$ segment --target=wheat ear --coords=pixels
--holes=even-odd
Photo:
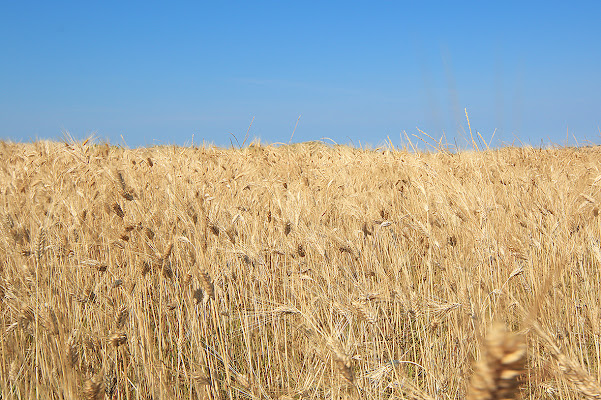
[[[518,335],[507,332],[501,324],[495,324],[487,337],[481,360],[477,365],[468,390],[467,400],[507,400],[516,398],[519,385],[519,377],[523,372],[526,356],[526,346],[522,337]]]
[[[601,400],[601,384],[583,368],[579,363],[562,352],[560,348],[546,331],[536,322],[532,324],[533,329],[542,340],[544,345],[550,352],[558,365],[559,369],[562,373],[578,392],[588,399],[592,399]]]

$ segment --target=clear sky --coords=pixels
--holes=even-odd
[[[587,141],[601,144],[601,2],[506,1],[500,2],[303,1],[243,2],[24,1],[0,0],[0,138],[26,142],[37,138],[62,140],[66,131],[76,138],[94,136],[131,147],[159,144],[189,145],[207,142],[222,146],[243,141],[250,124],[249,139],[260,138],[263,143],[289,142],[298,120],[293,142],[330,138],[337,143],[378,146],[389,140],[399,146],[404,131],[411,138],[421,130],[438,139],[445,133],[447,141],[465,147],[467,126],[464,109],[468,109],[472,130],[489,141],[496,129],[493,143],[564,144],[568,133],[570,145]]]

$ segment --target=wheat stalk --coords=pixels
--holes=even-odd
[[[559,347],[551,337],[537,322],[532,322],[533,329],[542,340],[544,344],[558,364],[559,369],[576,390],[582,394],[585,398],[598,400],[601,399],[601,386],[597,380],[592,376],[576,361],[565,354]]]
[[[467,396],[467,400],[508,400],[517,398],[519,386],[519,377],[523,372],[526,359],[526,346],[521,336],[507,332],[503,326],[497,323],[493,326],[486,339],[486,343],[482,351],[482,358],[478,363],[471,380]]]

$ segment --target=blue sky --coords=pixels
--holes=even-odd
[[[293,142],[330,138],[337,143],[378,146],[389,140],[399,146],[404,131],[414,141],[419,129],[438,139],[445,133],[447,142],[463,147],[468,145],[464,131],[468,130],[464,110],[468,110],[472,129],[489,141],[495,131],[494,146],[520,141],[527,144],[553,143],[564,144],[569,133],[569,144],[601,143],[601,23],[601,2],[558,3],[552,2],[365,2],[112,2],[40,2],[3,0],[0,15],[0,138],[26,142],[37,138],[62,139],[66,130],[75,138],[96,137],[132,147],[160,144],[186,145],[207,142],[223,146],[243,140],[250,124],[249,136],[265,143],[288,142],[298,120]]]

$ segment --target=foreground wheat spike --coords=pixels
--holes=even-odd
[[[554,355],[558,363],[559,368],[564,375],[572,384],[585,398],[592,399],[601,399],[601,387],[598,382],[575,361],[560,352]]]
[[[480,361],[477,365],[469,387],[467,400],[506,400],[516,398],[519,382],[518,378],[523,372],[526,356],[526,348],[523,337],[507,332],[501,324],[495,324],[487,337],[486,344]]]
[[[577,390],[587,399],[594,399],[601,400],[601,386],[598,381],[585,370],[578,362],[564,354],[548,333],[536,322],[532,324],[534,330],[542,340],[544,345],[550,352],[556,361],[560,370],[563,374],[574,387]]]

